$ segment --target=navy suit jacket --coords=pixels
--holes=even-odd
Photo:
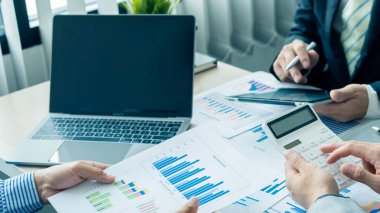
[[[357,63],[352,79],[350,77],[343,47],[340,41],[340,34],[333,27],[334,19],[339,8],[340,0],[300,0],[298,3],[295,18],[296,27],[292,28],[289,36],[285,43],[291,43],[294,39],[299,39],[309,43],[314,40],[317,44],[316,51],[320,54],[320,59],[317,65],[312,70],[308,78],[309,84],[329,90],[343,87],[351,83],[370,84],[376,91],[380,98],[380,0],[374,0],[374,4],[371,13],[371,17],[369,26],[363,47],[361,51],[361,56]],[[269,69],[274,73],[273,66]]]

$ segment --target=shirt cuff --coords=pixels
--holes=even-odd
[[[7,212],[34,212],[44,207],[39,198],[37,188],[34,180],[34,176],[33,172],[29,172],[12,178],[10,178],[4,181],[4,194]]]
[[[308,213],[317,213],[321,212],[328,213],[346,213],[350,212],[359,213],[363,213],[367,212],[365,211],[353,200],[347,197],[345,197],[341,195],[332,194],[328,194],[320,197],[312,204],[308,210]]]
[[[369,102],[367,112],[365,116],[365,118],[380,118],[380,101],[376,91],[369,85],[364,85],[366,86]]]

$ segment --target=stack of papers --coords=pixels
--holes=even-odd
[[[263,72],[258,72],[232,81],[194,97],[194,114],[193,123],[198,127],[110,167],[106,172],[117,177],[115,183],[106,185],[91,181],[87,181],[74,188],[67,190],[48,199],[59,212],[173,212],[179,209],[193,196],[197,196],[201,202],[199,212],[212,212],[217,211],[223,213],[250,212],[260,212],[277,213],[281,212],[298,213],[307,212],[301,206],[292,200],[285,185],[286,181],[284,175],[284,158],[274,141],[270,140],[262,128],[262,122],[269,116],[288,110],[291,106],[264,105],[255,103],[244,103],[229,101],[224,97],[238,94],[266,92],[280,88],[299,88],[318,89],[308,86],[303,86],[278,82],[271,74]],[[361,205],[367,212],[378,212],[380,208],[380,196],[363,184],[358,183],[342,191],[343,196],[349,196]],[[367,121],[355,121],[347,123],[340,123],[327,118],[320,118],[324,123],[339,136],[343,136],[352,129],[363,125]]]

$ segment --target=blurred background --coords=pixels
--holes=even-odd
[[[250,71],[267,70],[281,47],[290,29],[293,25],[293,18],[297,1],[293,0],[183,0],[174,13],[179,14],[190,14],[195,16],[197,20],[197,51],[214,57],[221,61]],[[121,0],[2,0],[0,14],[0,31],[1,53],[3,57],[0,57],[0,96],[33,85],[49,80],[51,60],[51,45],[52,19],[55,14],[122,14],[127,12],[120,5]]]

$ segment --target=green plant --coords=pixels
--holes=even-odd
[[[180,4],[182,0],[127,0],[124,2],[122,2],[122,6],[126,9],[129,14],[172,14],[175,8]]]

